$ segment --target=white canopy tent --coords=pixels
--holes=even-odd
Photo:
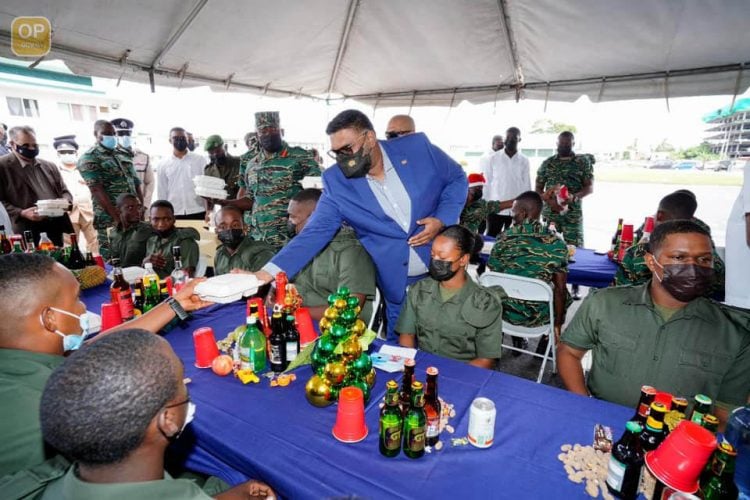
[[[475,103],[524,98],[573,101],[585,94],[594,102],[631,99],[743,93],[750,85],[750,0],[244,0],[3,0],[0,10],[0,55],[11,55],[11,22],[16,16],[45,15],[53,26],[53,49],[46,59],[62,58],[75,73],[177,86],[210,84],[213,88],[328,99],[354,99],[376,105],[455,105],[465,99]]]

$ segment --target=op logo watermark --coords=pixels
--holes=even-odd
[[[14,55],[21,57],[40,57],[48,54],[51,48],[51,33],[52,33],[50,21],[46,17],[36,16],[23,16],[14,18],[11,27],[11,48]]]

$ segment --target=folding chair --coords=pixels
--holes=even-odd
[[[196,265],[196,268],[194,272],[194,277],[198,278],[199,277],[204,277],[206,273],[208,261],[207,257],[201,254]]]
[[[510,298],[542,302],[548,302],[550,315],[549,323],[539,327],[527,327],[514,325],[503,320],[502,332],[513,336],[527,338],[540,338],[545,335],[550,336],[544,355],[510,345],[502,344],[503,349],[507,349],[524,353],[543,359],[537,379],[537,383],[541,382],[547,361],[551,358],[553,373],[556,373],[556,350],[554,330],[554,298],[553,291],[550,285],[542,280],[507,274],[487,271],[479,279],[479,283],[484,286],[501,286]]]

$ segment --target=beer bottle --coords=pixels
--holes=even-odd
[[[718,433],[719,420],[717,417],[711,414],[707,414],[702,417],[701,426],[708,430],[714,434]]]
[[[403,417],[405,418],[411,403],[411,390],[414,379],[414,375],[415,361],[412,359],[406,359],[404,365],[404,372],[402,380],[402,384],[400,394],[400,403]]]
[[[424,408],[423,384],[418,381],[412,382],[411,393],[412,398],[408,412],[404,418],[403,431],[403,449],[404,453],[407,457],[416,459],[422,457],[425,453],[426,419]]]
[[[439,370],[435,367],[428,367],[427,372],[427,384],[426,388],[424,408],[427,420],[426,437],[426,446],[433,446],[439,442],[441,410],[441,404],[438,395],[437,379]]]
[[[121,316],[124,322],[131,319],[135,316],[134,309],[134,303],[130,286],[128,282],[124,278],[123,271],[120,265],[119,259],[113,257],[112,262],[114,267],[113,272],[114,281],[112,283],[110,289],[111,299],[112,303],[118,304]]]
[[[287,315],[286,320],[286,329],[285,333],[286,341],[286,359],[288,363],[290,363],[295,360],[300,351],[300,336],[295,324],[295,320],[294,315]]]
[[[13,253],[24,253],[22,249],[21,244],[19,241],[15,241],[17,242],[14,242],[14,246],[12,252]]]
[[[34,241],[33,232],[28,230],[23,232],[23,236],[25,248],[25,253],[33,253],[37,250]]]
[[[606,482],[608,491],[618,498],[633,499],[637,497],[644,457],[640,441],[640,435],[642,431],[642,426],[633,420],[626,423],[626,429],[619,441],[613,446],[609,462]]]
[[[183,268],[181,260],[181,246],[173,246],[171,249],[174,261],[174,269],[171,274],[172,284],[174,292],[177,292],[185,286],[189,279],[189,277]]]
[[[40,232],[40,238],[38,247],[38,251],[48,253],[54,251],[55,247],[54,243],[51,240],[48,236],[46,232]]]
[[[83,269],[86,265],[84,257],[81,252],[78,245],[77,235],[73,233],[70,235],[71,243],[70,251],[70,255],[68,259],[67,267],[72,270]]]
[[[247,326],[239,341],[240,369],[249,369],[257,373],[266,369],[266,338],[260,331],[257,325],[257,318],[254,316],[247,316]]]
[[[143,278],[137,278],[134,287],[134,312],[135,316],[139,316],[143,314],[144,310],[145,290],[144,292]]]
[[[654,401],[651,405],[645,428],[640,436],[640,441],[644,452],[652,451],[658,447],[665,438],[664,425],[664,419],[666,412],[666,405]]]
[[[700,425],[702,423],[702,419],[705,414],[709,414],[711,412],[712,400],[708,396],[701,394],[697,394],[694,398],[694,403],[691,415],[690,416],[690,420]]]
[[[381,454],[387,457],[394,457],[398,455],[401,449],[401,431],[403,424],[403,420],[399,406],[399,396],[398,385],[395,380],[389,380],[386,385],[385,406],[381,409],[379,421],[379,450]]]
[[[268,346],[269,360],[271,368],[274,372],[281,372],[287,367],[286,358],[286,339],[284,331],[284,321],[280,312],[275,312],[272,317],[272,332],[268,339]]]
[[[679,423],[687,418],[686,415],[688,403],[688,399],[681,397],[672,397],[672,410],[667,413],[665,417],[665,424],[666,426],[665,431],[667,434],[675,429]]]
[[[4,225],[0,225],[0,253],[5,254],[10,254],[13,250],[11,243],[6,234]]]
[[[96,261],[94,260],[92,252],[88,251],[86,254],[85,263],[86,266],[96,266]]]
[[[159,277],[155,272],[151,263],[146,263],[143,277],[144,295],[144,304],[143,313],[147,312],[155,307],[160,301],[160,286]]]
[[[719,446],[713,457],[711,465],[711,473],[705,480],[701,480],[701,485],[700,490],[702,494],[702,498],[706,500],[733,500],[738,498],[739,491],[734,481],[735,463],[737,453],[733,446],[724,440]]]
[[[630,420],[638,423],[642,426],[645,425],[651,403],[653,402],[656,394],[656,389],[651,386],[645,385],[641,387],[641,396],[634,415]]]

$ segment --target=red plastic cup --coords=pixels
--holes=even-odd
[[[300,346],[302,347],[316,340],[318,336],[308,308],[300,307],[295,313],[295,321],[300,337]]]
[[[646,217],[644,227],[644,232],[649,234],[653,232],[654,228],[654,217],[650,216]]]
[[[105,269],[105,264],[103,258],[99,255],[95,256],[94,255],[94,260],[96,263],[96,265],[104,269]]]
[[[634,239],[634,234],[633,225],[631,224],[624,224],[623,227],[621,237],[621,241],[626,242],[624,241],[630,242],[632,243]]]
[[[716,438],[710,431],[693,422],[684,420],[667,437],[657,449],[646,454],[645,463],[654,476],[668,487],[674,490],[686,493],[695,493],[699,487],[699,477],[709,459],[717,446]]]
[[[123,323],[121,314],[119,304],[115,303],[103,303],[101,306],[101,333]]]
[[[212,328],[208,327],[204,327],[198,329],[193,332],[194,344],[196,357],[195,366],[199,368],[210,368],[213,360],[220,354],[217,346]]]
[[[345,443],[355,443],[363,440],[368,435],[368,429],[365,422],[364,401],[362,390],[356,387],[349,386],[341,389],[339,394],[337,418],[332,432],[334,437],[338,440]]]
[[[559,192],[559,197],[563,200],[567,200],[569,196],[569,192],[568,187],[564,185],[560,187]]]
[[[671,410],[673,395],[669,393],[665,392],[657,392],[655,396],[654,401],[662,404],[666,407],[667,411]]]

